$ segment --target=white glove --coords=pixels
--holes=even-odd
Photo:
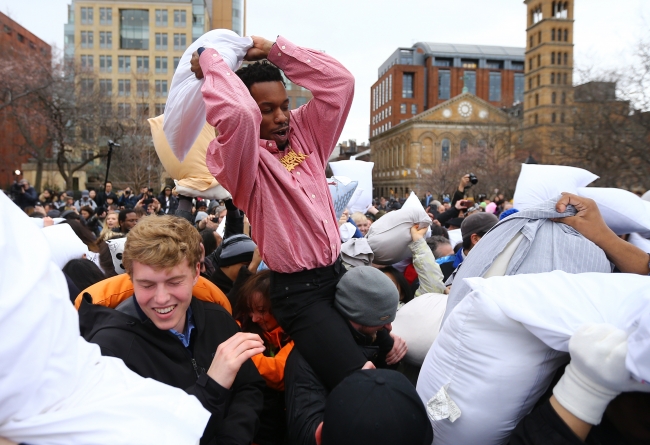
[[[590,424],[596,425],[600,423],[603,414],[609,402],[622,392],[635,391],[650,391],[650,386],[634,381],[625,365],[625,360],[627,353],[627,333],[609,324],[587,324],[578,329],[569,341],[569,350],[571,357],[571,362],[566,368],[563,376],[553,390],[553,394],[560,404],[578,418]]]

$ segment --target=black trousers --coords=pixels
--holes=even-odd
[[[271,312],[285,332],[289,334],[300,352],[330,391],[347,376],[353,372],[362,368],[367,360],[354,340],[347,323],[333,305],[336,287],[345,270],[339,257],[334,265],[316,269],[287,274],[271,272]]]

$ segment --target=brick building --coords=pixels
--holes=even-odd
[[[41,58],[41,62],[47,66],[51,64],[51,47],[28,30],[4,14],[0,11],[0,55],[5,61],[15,57],[23,59],[26,57],[33,56]],[[4,188],[17,179],[21,179],[21,175],[16,175],[15,171],[22,171],[22,163],[27,162],[29,157],[23,150],[25,141],[12,116],[12,107],[8,106],[0,109],[0,133],[2,137],[0,144],[0,187]],[[41,129],[34,128],[32,137],[37,140],[44,138],[45,136]]]
[[[558,145],[557,136],[561,131],[571,132],[570,118],[572,113],[574,88],[572,84],[573,70],[573,46],[574,1],[526,0],[527,14],[527,26],[525,80],[526,87],[524,103],[524,139],[523,150],[542,163],[554,163],[561,162],[560,155],[563,148]]]
[[[396,125],[424,111],[434,107],[460,94],[467,88],[468,92],[498,108],[510,107],[514,104],[522,102],[524,98],[524,74],[525,48],[451,44],[420,42],[409,48],[398,48],[379,68],[378,79],[371,88],[371,114],[370,137],[375,137]]]

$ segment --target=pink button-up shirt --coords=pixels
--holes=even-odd
[[[311,91],[314,97],[306,105],[291,111],[289,145],[297,153],[308,154],[307,158],[290,172],[279,161],[285,152],[279,151],[274,141],[260,139],[259,130],[262,117],[258,106],[243,83],[221,58],[216,50],[207,49],[200,55],[200,63],[205,79],[202,91],[206,107],[207,121],[217,129],[220,135],[210,143],[207,155],[207,166],[216,179],[232,194],[234,204],[246,213],[251,223],[253,238],[260,250],[264,261],[272,271],[289,273],[332,265],[340,254],[340,233],[325,175],[326,165],[344,126],[353,99],[354,78],[339,62],[324,53],[299,47],[279,36],[267,59],[283,70],[288,78]]]

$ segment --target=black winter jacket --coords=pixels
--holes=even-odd
[[[243,364],[230,390],[223,388],[206,374],[219,345],[239,331],[239,327],[229,313],[219,305],[192,298],[191,306],[195,327],[191,335],[190,347],[186,348],[172,333],[158,329],[149,318],[142,321],[136,312],[127,308],[126,312],[91,304],[90,296],[86,294],[79,310],[81,335],[88,341],[100,345],[102,355],[121,358],[129,368],[138,374],[184,390],[188,393],[196,396],[205,408],[212,413],[200,444],[216,443],[220,444],[245,445],[250,444],[257,430],[263,403],[262,389],[266,386],[251,359]]]
[[[287,435],[289,444],[315,445],[315,432],[323,417],[328,392],[325,385],[296,348],[294,348],[288,357],[285,368],[285,401],[287,413]],[[385,361],[386,355],[392,349],[394,342],[388,331],[384,328],[378,332],[375,339],[360,333],[349,324],[352,335],[364,354],[367,360],[372,361],[377,368],[389,368]]]

